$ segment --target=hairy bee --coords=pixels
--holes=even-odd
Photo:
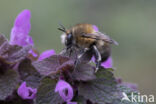
[[[109,36],[102,33],[98,31],[96,26],[91,24],[77,24],[69,29],[65,29],[65,27],[61,25],[60,29],[59,27],[58,29],[64,32],[64,38],[65,42],[64,42],[67,49],[67,50],[71,48],[72,47],[76,47],[82,50],[82,51],[78,56],[77,62],[76,63],[83,57],[86,52],[92,52],[92,56],[95,56],[96,61],[96,71],[98,70],[102,62],[106,61],[107,59],[111,54],[111,44],[113,44],[117,45],[118,43],[114,40],[109,37]]]

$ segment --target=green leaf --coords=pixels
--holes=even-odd
[[[19,80],[18,74],[13,70],[11,68],[10,70],[6,70],[5,73],[4,72],[1,76],[0,74],[0,100],[5,100],[8,96],[12,95],[13,91],[15,90]]]
[[[92,80],[96,78],[95,74],[95,70],[94,69],[91,65],[87,64],[79,64],[81,65],[77,65],[77,67],[72,74],[72,78],[79,81],[85,81]]]
[[[36,98],[36,103],[39,104],[60,104],[61,103],[62,104],[63,102],[62,98],[58,95],[60,94],[54,92],[57,81],[50,78],[50,77],[46,77],[42,79],[39,87],[38,90]]]
[[[117,84],[114,77],[113,78],[113,74],[112,72],[105,69],[99,69],[99,70],[96,74],[96,76],[97,78],[91,81],[85,82],[81,82],[78,88],[79,94],[80,95],[87,99],[89,99],[91,102],[101,104],[108,103],[112,103],[114,99],[115,98],[117,97],[116,94],[118,92],[116,84]]]
[[[39,84],[41,79],[41,75],[40,74],[32,65],[30,60],[28,59],[24,59],[26,60],[23,60],[20,64],[18,69],[19,71],[20,76],[22,80],[27,82],[27,85],[33,88],[37,88]]]

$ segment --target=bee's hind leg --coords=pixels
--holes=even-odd
[[[96,69],[95,71],[96,73],[101,65],[101,55],[99,51],[95,45],[94,44],[93,48],[95,59],[96,65]]]

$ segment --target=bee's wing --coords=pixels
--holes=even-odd
[[[113,44],[118,45],[118,42],[117,42],[109,37],[109,36],[99,32],[94,32],[96,33],[86,34],[82,34],[82,37],[94,39],[98,40],[102,40],[109,43]]]

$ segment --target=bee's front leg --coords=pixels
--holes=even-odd
[[[71,47],[72,49],[72,45],[67,45],[66,48],[66,52],[69,52],[68,56],[69,55],[70,58],[72,51]]]
[[[99,51],[95,45],[94,44],[93,48],[95,59],[96,65],[96,69],[95,71],[96,73],[101,65],[101,55]]]
[[[86,48],[85,49],[81,51],[79,55],[77,56],[77,60],[75,62],[75,66],[74,70],[75,70],[80,61],[83,56],[83,55],[90,49]]]

